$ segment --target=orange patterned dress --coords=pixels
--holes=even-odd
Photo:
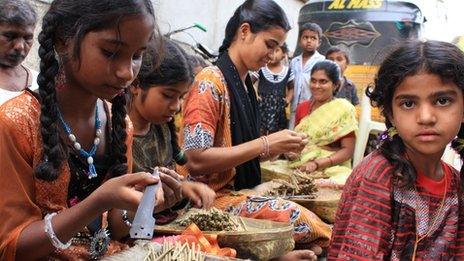
[[[34,169],[40,162],[42,158],[42,143],[39,129],[40,105],[37,99],[28,91],[8,101],[0,107],[0,183],[3,187],[0,191],[0,215],[2,219],[0,229],[0,260],[15,260],[17,244],[18,239],[23,229],[32,223],[43,219],[46,213],[58,212],[68,207],[67,199],[70,180],[70,170],[67,162],[63,162],[58,179],[52,182],[48,182],[37,179],[32,175]],[[89,260],[88,246],[74,244],[69,248],[63,251],[55,251],[47,259],[70,260]],[[130,169],[132,168],[132,157],[131,153],[132,139],[132,125],[128,119],[128,134],[126,142]],[[105,255],[114,253],[128,247],[112,240]]]
[[[213,147],[232,147],[232,143],[230,123],[230,98],[225,79],[218,67],[206,67],[196,77],[194,83],[184,103],[183,110],[183,133],[180,138],[184,150],[199,149],[207,149]],[[228,209],[246,217],[292,223],[294,227],[294,237],[297,243],[310,243],[315,242],[323,246],[327,246],[331,235],[331,228],[309,210],[295,203],[284,200],[257,196],[251,191],[244,191],[234,192],[234,183],[235,169],[229,169],[221,172],[209,174],[203,181],[218,193],[214,206],[221,209]],[[178,170],[185,175],[189,172],[185,169]]]

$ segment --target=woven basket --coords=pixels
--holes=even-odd
[[[227,247],[234,248],[237,252],[237,257],[239,258],[257,260],[267,260],[281,256],[294,249],[293,230],[293,226],[289,224],[285,223],[263,220],[247,218],[242,217],[243,222],[245,225],[244,231],[233,232],[229,231],[202,231],[206,234],[218,234],[218,242],[220,247]],[[185,227],[181,227],[173,222],[166,225],[156,227],[154,232],[164,234],[180,234],[184,231]],[[237,223],[242,224],[238,220]]]
[[[329,188],[319,188],[315,199],[296,197],[288,197],[287,199],[303,206],[315,213],[315,214],[328,223],[333,223],[335,219],[335,215],[341,195],[342,190]],[[290,175],[292,175],[294,170],[288,167],[287,161],[281,160],[271,162],[265,162],[261,164],[262,178],[263,182],[267,182],[276,179],[281,179],[290,182],[291,180]],[[317,178],[314,174],[310,174],[313,178]],[[325,177],[321,174],[320,178]]]

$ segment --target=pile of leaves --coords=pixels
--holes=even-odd
[[[237,231],[239,226],[233,218],[227,213],[222,211],[215,208],[212,208],[208,210],[201,209],[193,211],[186,213],[184,217],[182,217],[175,222],[182,226],[188,226],[193,223],[197,225],[201,231]]]

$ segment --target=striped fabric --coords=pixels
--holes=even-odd
[[[269,70],[270,69],[266,66],[260,69],[267,80],[273,83],[278,83],[282,81],[286,76],[288,72],[288,70],[291,70],[290,67],[284,66],[280,72],[279,73],[275,73]],[[290,71],[290,76],[288,80],[288,82],[289,82],[293,81],[294,77],[293,71]]]
[[[447,179],[448,187],[443,209],[439,212],[443,194],[432,193],[418,183],[415,187],[399,187],[393,179],[391,164],[378,152],[374,152],[367,157],[353,171],[346,184],[338,210],[333,232],[331,245],[328,256],[328,260],[411,260],[417,232],[420,237],[430,232],[418,245],[416,260],[464,260],[464,214],[463,195],[459,183],[459,173],[450,167],[443,164]]]

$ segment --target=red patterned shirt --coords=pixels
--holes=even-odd
[[[416,260],[464,260],[464,215],[463,194],[460,184],[459,173],[443,163],[445,178],[438,182],[429,180],[420,173],[415,186],[399,187],[393,176],[393,166],[378,152],[374,152],[367,157],[354,169],[345,186],[339,206],[333,232],[331,245],[328,256],[328,260],[411,260],[417,233],[419,238],[426,235],[418,244]],[[444,184],[446,184],[446,193],[443,201]]]

